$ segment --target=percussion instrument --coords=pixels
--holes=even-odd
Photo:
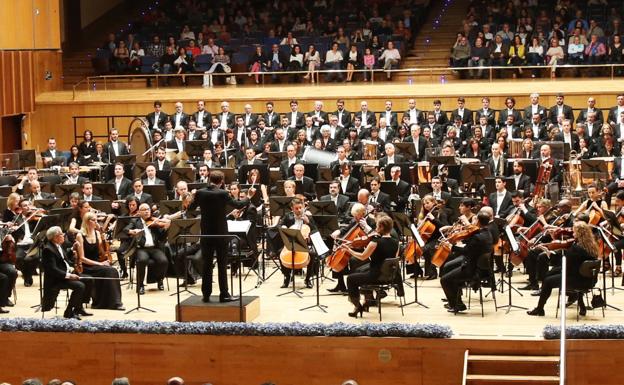
[[[363,157],[361,157],[365,160],[377,160],[377,155],[378,143],[377,141],[363,140],[361,142],[363,146]]]
[[[508,140],[508,145],[510,157],[515,158],[516,158],[522,153],[523,149],[523,145],[524,139],[517,138],[513,138]]]
[[[152,145],[152,139],[145,119],[136,117],[130,124],[128,137],[129,141],[130,153],[136,155],[136,162],[148,162],[152,160],[151,154],[143,155]]]

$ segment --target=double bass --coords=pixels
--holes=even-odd
[[[545,186],[549,183],[552,170],[554,166],[554,161],[551,157],[544,162],[540,165],[537,178],[532,203],[534,207],[538,200],[544,198],[545,194]]]

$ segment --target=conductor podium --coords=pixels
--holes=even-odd
[[[176,321],[181,322],[207,321],[226,322],[251,322],[259,316],[260,312],[260,298],[257,296],[243,296],[242,320],[240,319],[241,315],[238,301],[222,303],[219,302],[219,295],[210,297],[210,303],[204,303],[201,296],[192,296],[186,299],[176,306]]]

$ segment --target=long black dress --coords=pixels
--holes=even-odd
[[[92,308],[99,309],[116,309],[122,306],[120,280],[94,280],[92,295]],[[84,273],[93,277],[114,278],[119,278],[119,273],[114,267],[110,266],[88,265],[83,263]],[[96,232],[96,242],[92,244],[86,238],[83,233],[83,238],[84,258],[99,262],[99,250],[98,246],[99,236]]]

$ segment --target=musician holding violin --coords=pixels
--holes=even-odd
[[[74,245],[75,257],[78,261],[77,265],[82,267],[82,272],[92,277],[105,278],[94,281],[92,295],[92,301],[91,308],[98,309],[125,310],[122,303],[121,296],[120,278],[117,269],[111,266],[112,262],[112,257],[110,253],[110,249],[102,229],[98,223],[96,214],[92,212],[87,212],[82,219],[81,231],[76,236],[76,241]]]
[[[148,279],[148,283],[156,281],[158,290],[164,290],[163,280],[167,271],[168,261],[163,249],[162,240],[166,239],[165,234],[170,225],[170,219],[153,217],[149,204],[144,203],[139,205],[138,218],[132,221],[124,228],[124,232],[130,236],[134,237],[137,247],[136,261],[137,273],[137,290],[141,295],[145,294],[144,281],[147,266],[150,260],[153,261]]]
[[[431,195],[426,195],[422,200],[422,209],[419,216],[417,229],[421,238],[426,243],[422,249],[421,254],[424,258],[425,262],[424,269],[424,276],[426,280],[432,280],[438,277],[436,268],[431,262],[437,243],[441,235],[440,229],[448,225],[448,217],[442,200],[438,201]],[[423,275],[423,271],[415,258],[414,259],[414,264],[408,266],[413,266],[413,272],[416,277]],[[460,203],[460,211],[463,206],[465,208],[464,203]],[[418,254],[414,257],[421,257]],[[406,254],[406,258],[410,257]]]
[[[620,191],[616,194],[614,204],[615,204],[614,211],[617,222],[612,224],[611,232],[620,237],[614,242],[615,270],[612,274],[616,277],[622,276],[622,250],[624,250],[624,191]]]
[[[461,252],[461,256],[448,263],[441,277],[440,282],[446,296],[448,311],[454,313],[466,310],[466,306],[461,299],[461,283],[476,276],[478,259],[483,255],[492,252],[493,244],[492,236],[488,226],[492,218],[491,214],[487,211],[483,209],[477,215],[477,225],[473,225],[475,229],[468,229],[469,233],[468,237],[463,240],[464,246]],[[454,250],[459,246],[453,246]]]
[[[361,265],[358,259],[351,258],[343,252],[338,253],[337,247],[340,243],[353,241],[355,239],[372,233],[375,223],[374,219],[370,216],[366,206],[361,203],[355,203],[351,209],[352,220],[347,226],[334,231],[331,236],[334,241],[334,246],[335,250],[329,258],[328,263],[332,270],[333,276],[337,281],[337,286],[327,291],[334,293],[347,293],[347,288],[344,281],[344,276],[350,273],[350,269],[354,269]],[[362,189],[358,195],[366,196],[366,202],[368,199],[368,194],[362,194]]]
[[[7,199],[7,207],[4,211],[2,221],[6,224],[7,228],[10,233],[13,243],[11,246],[7,245],[7,249],[10,247],[15,247],[15,261],[11,261],[20,272],[21,270],[24,281],[24,285],[28,287],[32,286],[33,282],[32,274],[36,273],[38,262],[37,260],[27,260],[26,255],[26,251],[33,241],[31,237],[32,225],[36,224],[36,221],[26,220],[24,219],[34,219],[30,211],[30,202],[26,200],[20,200],[20,196],[16,193],[11,193]],[[23,245],[17,246],[18,242]]]
[[[378,214],[375,225],[375,234],[370,238],[370,242],[362,252],[354,251],[347,242],[340,246],[351,256],[361,261],[371,261],[368,265],[351,274],[347,278],[349,300],[355,307],[353,312],[348,313],[349,316],[357,318],[358,314],[362,316],[363,311],[367,310],[368,304],[372,298],[372,293],[365,293],[366,302],[363,305],[360,301],[360,287],[366,284],[375,283],[378,279],[381,273],[381,268],[385,259],[397,257],[399,249],[399,243],[397,239],[391,237],[390,233],[393,227],[393,221],[388,215],[382,214]],[[402,290],[399,290],[397,295],[402,296]]]
[[[291,202],[291,211],[287,213],[280,219],[279,226],[283,228],[287,228],[301,230],[304,238],[308,241],[310,233],[316,231],[316,226],[312,217],[306,214],[304,202],[301,198],[294,198]],[[306,274],[304,283],[306,288],[312,288],[312,278],[316,272],[317,264],[315,257],[311,259],[309,253],[296,256],[295,266],[293,266],[292,255],[291,251],[283,249],[280,257],[282,274],[284,275],[284,281],[281,287],[286,288],[290,283],[292,270],[307,266]]]
[[[553,242],[539,246],[544,250],[548,251],[556,247],[565,248],[566,258],[566,278],[568,283],[568,287],[576,287],[587,288],[592,287],[596,283],[590,278],[585,277],[580,274],[580,267],[584,261],[593,260],[597,259],[600,255],[597,243],[593,235],[591,226],[581,221],[576,221],[573,226],[573,236],[570,240],[562,242]],[[545,316],[544,308],[546,303],[552,292],[552,288],[561,288],[561,267],[556,267],[551,270],[543,282],[537,306],[526,313],[532,316]],[[586,309],[583,299],[583,295],[578,295],[579,314],[583,316],[586,314]]]

